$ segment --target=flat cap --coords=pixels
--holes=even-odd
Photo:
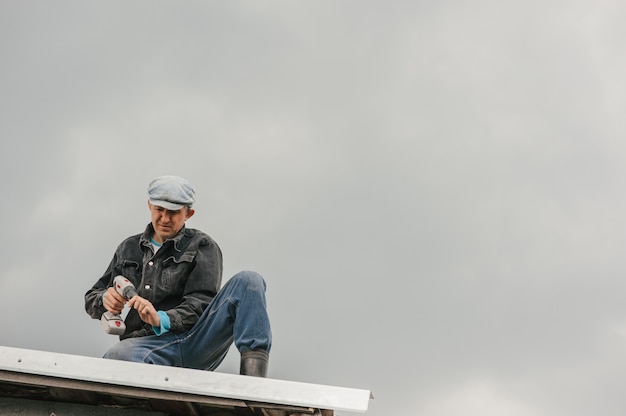
[[[186,179],[175,176],[161,176],[151,181],[147,191],[148,197],[151,204],[162,207],[169,210],[178,210],[185,206],[191,207],[195,201],[195,189]]]

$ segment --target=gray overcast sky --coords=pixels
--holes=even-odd
[[[225,279],[241,269],[254,269],[265,275],[275,340],[269,373],[273,378],[368,389],[376,394],[367,415],[417,414],[431,416],[551,416],[624,415],[626,408],[622,388],[626,384],[625,221],[626,133],[626,3],[619,1],[319,1],[54,1],[0,1],[0,133],[1,215],[5,238],[0,255],[0,345],[100,357],[116,340],[83,312],[83,293],[102,275],[119,241],[142,230],[149,220],[145,190],[150,179],[167,173],[187,177],[198,189],[197,213],[187,226],[204,230],[221,245],[225,259]],[[238,356],[233,350],[218,371],[236,373]]]

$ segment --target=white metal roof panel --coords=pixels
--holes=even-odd
[[[357,412],[363,412],[367,410],[371,392],[367,390],[329,386],[273,379],[253,377],[181,368],[120,361],[0,346],[0,370],[78,380],[139,388],[201,395],[256,402]]]

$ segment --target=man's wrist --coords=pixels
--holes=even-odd
[[[171,325],[170,319],[166,312],[164,311],[158,310],[157,313],[159,317],[160,322],[160,326],[153,326],[153,329],[156,335],[162,335],[170,331]]]

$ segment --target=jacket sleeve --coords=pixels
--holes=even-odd
[[[182,302],[170,309],[165,311],[170,319],[170,332],[179,333],[189,330],[194,325],[220,289],[222,276],[222,254],[220,248],[214,241],[207,239],[199,244],[196,256],[189,274],[186,280],[183,292]]]
[[[112,285],[112,269],[116,261],[117,253],[113,258],[106,271],[102,277],[95,283],[91,289],[86,292],[84,297],[85,301],[85,309],[88,315],[95,319],[100,319],[102,315],[106,310],[103,304],[103,295],[106,291],[108,287]]]

